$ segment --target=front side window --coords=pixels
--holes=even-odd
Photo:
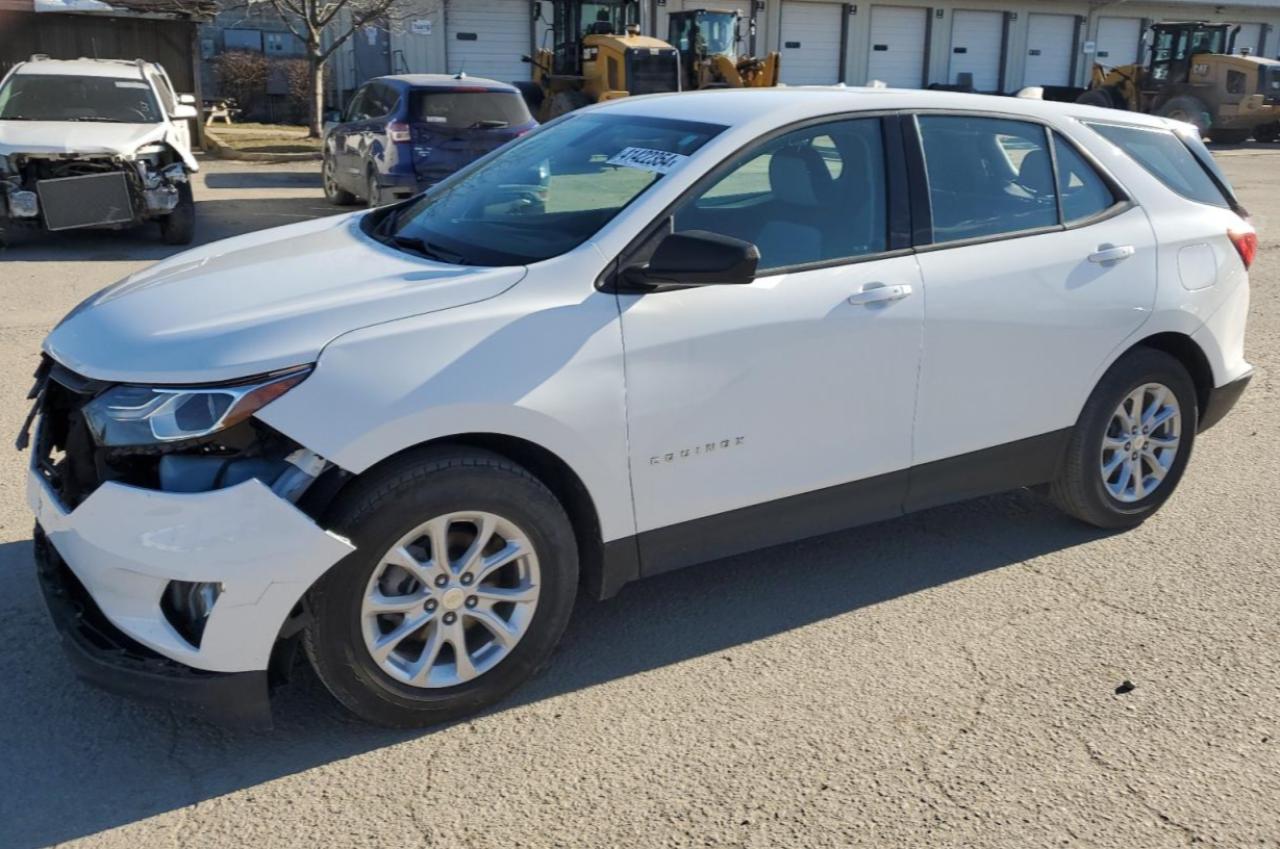
[[[159,123],[163,117],[150,84],[146,80],[52,74],[14,74],[0,91],[0,120],[109,122],[114,123]]]
[[[448,184],[372,223],[376,235],[402,248],[445,261],[471,265],[505,265],[530,263],[559,255],[583,243],[665,175],[686,166],[686,159],[724,128],[720,125],[633,116],[584,114],[574,116],[510,143],[500,154],[466,170]]]
[[[880,119],[871,118],[842,121],[799,130],[782,136],[750,152],[704,190],[683,202],[674,217],[674,231],[707,230],[751,242],[760,250],[760,271],[797,265],[847,259],[882,252],[887,248],[886,181]]]
[[[1057,199],[1046,130],[1041,125],[1007,119],[926,115],[918,118],[926,165],[935,243],[1004,235],[1058,225]]]
[[[1191,200],[1215,206],[1231,208],[1230,200],[1202,165],[1200,161],[1175,133],[1166,129],[1102,124],[1088,124],[1092,129],[1117,146],[1170,189]]]

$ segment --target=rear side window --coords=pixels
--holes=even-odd
[[[1054,133],[1054,150],[1057,167],[1057,179],[1062,204],[1063,220],[1069,226],[1104,212],[1120,201],[1107,183],[1076,149],[1059,134]]]
[[[1045,128],[1041,125],[1005,119],[926,115],[918,118],[925,159],[935,243],[995,236],[1055,226],[1059,223],[1055,181]]]
[[[532,118],[521,95],[512,91],[414,91],[410,98],[410,121],[451,129],[500,128],[528,124]]]
[[[1171,190],[1191,200],[1215,206],[1229,208],[1233,207],[1228,197],[1184,143],[1170,130],[1102,124],[1089,124],[1093,130],[1119,147]]]

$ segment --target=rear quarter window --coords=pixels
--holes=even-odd
[[[1188,199],[1205,204],[1226,208],[1234,208],[1231,197],[1181,139],[1171,130],[1091,123],[1090,128],[1117,146],[1170,189]]]

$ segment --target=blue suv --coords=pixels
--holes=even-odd
[[[339,121],[326,131],[323,152],[323,180],[326,199],[335,204],[350,204],[362,199],[373,207],[415,195],[483,155],[538,126],[517,87],[488,79],[459,76],[415,74],[377,77],[367,82],[356,92]]]

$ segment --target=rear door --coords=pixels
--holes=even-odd
[[[868,80],[879,80],[892,88],[919,88],[925,84],[926,46],[928,35],[928,9],[879,5],[870,7],[870,52],[868,62]]]
[[[970,76],[974,90],[981,92],[998,92],[1002,85],[1001,73],[1004,56],[1004,12],[958,10],[953,13],[949,70],[949,84],[961,84],[963,74]]]
[[[334,174],[337,181],[343,188],[350,191],[364,192],[363,176],[360,170],[359,150],[361,126],[368,117],[366,102],[370,86],[366,85],[357,90],[349,103],[341,121],[330,130],[330,147],[335,166]]]
[[[1080,150],[1055,132],[1052,155],[1044,125],[1005,118],[922,114],[919,119],[931,223],[918,254],[927,294],[919,400],[915,420],[914,462],[918,466],[949,458],[966,458],[947,467],[958,474],[949,483],[971,495],[1049,479],[1053,474],[1034,464],[1055,460],[1054,445],[1077,419],[1102,363],[1147,318],[1156,294],[1156,246],[1148,219]],[[924,507],[958,494],[938,490],[939,479],[914,475],[908,507]]]
[[[840,82],[843,65],[842,57],[845,17],[843,5],[829,2],[801,2],[797,0],[783,0],[781,11],[781,81],[790,85],[826,85]]]

